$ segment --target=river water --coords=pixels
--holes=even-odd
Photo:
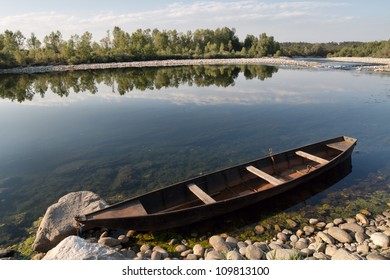
[[[350,207],[357,200],[357,207],[376,206],[389,198],[390,174],[390,75],[351,70],[347,71],[327,68],[309,69],[294,69],[259,66],[225,66],[125,69],[28,75],[0,76],[0,246],[15,242],[26,236],[26,229],[43,214],[48,206],[70,191],[92,190],[111,203],[116,201],[204,173],[264,156],[271,147],[274,153],[340,135],[352,136],[359,140],[352,157],[352,171],[342,180],[300,204],[291,207],[295,212],[312,210],[311,214],[331,215],[331,207]]]

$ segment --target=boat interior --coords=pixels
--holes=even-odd
[[[110,211],[100,211],[89,218],[103,218],[131,216],[136,216],[168,212],[205,204],[211,204],[216,202],[267,190],[278,186],[307,174],[326,164],[345,151],[351,146],[351,141],[347,138],[341,137],[332,142],[325,142],[320,145],[314,145],[308,146],[303,149],[294,150],[274,155],[270,152],[270,156],[245,164],[229,168],[225,170],[208,174],[194,179],[152,192],[134,199],[119,203]]]

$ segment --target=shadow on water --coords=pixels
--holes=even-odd
[[[189,236],[194,233],[203,235],[204,234],[223,232],[231,232],[237,229],[241,229],[278,214],[293,207],[298,207],[303,204],[309,199],[315,199],[315,196],[329,188],[350,174],[352,170],[351,156],[338,165],[310,181],[284,193],[231,213],[225,214],[219,217],[207,220],[184,227],[175,229],[170,231],[171,236]],[[155,232],[154,236],[158,239],[159,234],[161,234],[161,240],[168,233],[164,232]]]

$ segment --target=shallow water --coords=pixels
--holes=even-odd
[[[390,75],[353,71],[326,71],[319,69],[289,69],[261,66],[213,66],[209,67],[185,67],[76,72],[49,74],[9,76],[0,76],[0,210],[0,245],[12,242],[25,235],[24,229],[44,213],[48,206],[70,191],[92,190],[111,202],[167,185],[186,178],[267,155],[270,146],[276,152],[339,135],[353,136],[359,140],[352,158],[352,172],[338,183],[309,199],[306,204],[293,207],[307,211],[323,204],[342,206],[346,196],[348,200],[359,199],[346,191],[351,188],[352,193],[373,193],[383,190],[388,194],[389,187],[390,129]],[[342,194],[343,200],[334,194]]]

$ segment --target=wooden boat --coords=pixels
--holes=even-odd
[[[346,136],[341,136],[276,154],[271,154],[266,157],[228,168],[191,179],[129,199],[100,210],[75,217],[76,221],[82,226],[86,228],[103,227],[111,229],[133,229],[143,231],[162,230],[186,225],[240,209],[294,188],[310,180],[341,163],[350,157],[357,140]]]

